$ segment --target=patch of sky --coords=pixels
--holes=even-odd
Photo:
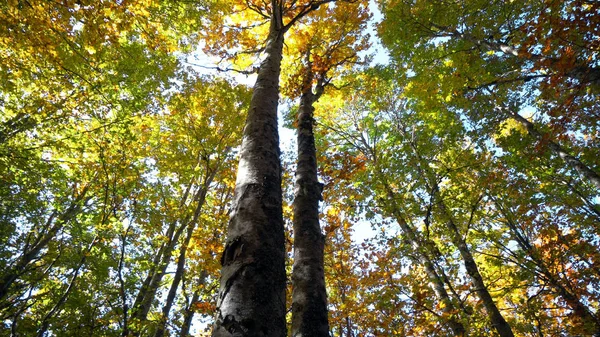
[[[142,174],[142,178],[146,181],[152,184],[159,182],[158,181],[159,176],[159,171],[156,167],[156,160],[153,158],[145,158],[144,160],[143,158],[143,163],[150,169]]]
[[[367,26],[367,32],[369,35],[369,41],[371,45],[370,49],[364,52],[364,55],[359,55],[362,57],[368,55],[373,55],[372,63],[374,64],[386,65],[390,63],[390,57],[387,51],[383,46],[377,34],[377,25],[383,20],[383,16],[377,5],[374,0],[370,0],[368,7],[372,14],[371,20],[369,22]]]

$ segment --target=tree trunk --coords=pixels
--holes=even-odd
[[[196,197],[197,206],[194,212],[192,220],[188,224],[185,239],[181,246],[175,274],[167,296],[167,298],[162,310],[162,316],[159,322],[154,335],[156,337],[163,337],[166,331],[166,324],[168,320],[170,311],[174,302],[178,287],[183,277],[185,266],[187,249],[191,240],[203,206],[205,201],[208,190],[216,173],[216,169],[208,174]]]
[[[50,320],[60,312],[62,306],[67,300],[71,292],[75,285],[78,276],[81,269],[84,265],[87,257],[97,241],[98,237],[96,236],[89,245],[87,249],[82,253],[82,257],[78,265],[75,269],[72,275],[68,285],[64,293],[55,304],[51,310],[46,314],[42,320],[40,329],[38,330],[37,337],[43,337],[46,333],[50,325]]]
[[[538,251],[531,244],[529,240],[521,231],[508,213],[495,198],[492,198],[497,207],[505,218],[506,222],[518,245],[528,256],[538,269],[537,271],[545,280],[549,284],[553,287],[564,300],[567,305],[572,309],[574,314],[579,317],[580,321],[586,326],[593,327],[591,332],[595,332],[594,336],[600,336],[600,319],[580,298],[577,294],[569,290],[561,281],[559,276],[549,270]]]
[[[284,31],[282,21],[280,4],[273,0],[269,35],[265,51],[265,57],[260,66],[243,134],[235,191],[225,248],[221,258],[222,268],[216,318],[211,336],[218,337],[242,336],[281,337],[286,336],[285,311],[285,289],[286,285],[285,264],[285,245],[282,208],[281,170],[277,120],[279,77],[282,56]]]
[[[296,172],[295,195],[293,206],[294,215],[293,219],[294,241],[294,260],[292,276],[292,337],[329,337],[329,330],[324,270],[324,236],[321,231],[319,220],[319,202],[322,198],[322,185],[318,180],[315,141],[313,131],[313,121],[314,103],[322,91],[322,87],[317,91],[317,95],[313,94],[311,86],[312,78],[312,73],[309,69],[306,76],[298,113],[298,125],[297,129],[298,151],[298,160]]]
[[[195,312],[194,307],[195,303],[199,300],[200,296],[200,292],[196,289],[189,304],[186,309],[184,313],[183,321],[179,335],[181,337],[190,337],[189,333],[191,326],[193,317]]]
[[[134,324],[139,324],[145,321],[150,310],[163,277],[171,260],[171,256],[184,229],[190,225],[190,217],[188,214],[177,228],[177,221],[173,221],[169,225],[166,236],[170,239],[167,243],[163,243],[154,257],[152,266],[141,287],[132,306],[132,310],[131,317]],[[194,216],[199,213],[204,203],[208,186],[205,182],[194,195],[192,201],[197,203]],[[190,191],[195,182],[195,177],[188,185],[181,199],[179,206],[183,207],[187,200]],[[132,327],[131,330],[134,331],[134,335],[139,335],[139,329]]]
[[[27,242],[22,255],[6,273],[0,276],[0,307],[4,307],[5,303],[2,303],[8,295],[11,285],[22,275],[27,272],[30,264],[37,258],[40,253],[50,242],[64,225],[76,217],[81,211],[82,207],[92,197],[85,197],[91,185],[87,184],[83,189],[79,195],[74,199],[64,213],[58,215],[56,210],[49,216],[45,226],[47,229],[46,233],[42,234],[31,244]]]
[[[476,263],[464,239],[460,233],[457,227],[449,215],[442,199],[439,202],[443,211],[448,217],[447,226],[450,231],[451,239],[453,243],[458,249],[463,259],[466,271],[470,277],[472,282],[479,297],[483,303],[489,318],[493,326],[501,337],[515,337],[510,326],[506,321],[500,312],[487,288],[479,271]]]
[[[479,297],[483,303],[489,318],[493,326],[501,337],[514,337],[511,327],[506,321],[500,312],[487,288],[479,271],[476,263],[465,240],[454,222],[452,214],[448,209],[440,193],[438,184],[433,173],[424,167],[428,167],[426,161],[422,158],[414,141],[412,138],[406,138],[408,139],[417,163],[417,168],[422,177],[425,181],[426,186],[431,192],[443,216],[450,234],[451,240],[459,251],[463,260],[467,273],[470,277],[472,282]],[[405,136],[406,136],[402,128],[398,130]]]
[[[456,336],[467,336],[466,330],[463,324],[456,319],[457,308],[454,305],[446,289],[444,284],[451,285],[443,270],[441,270],[441,275],[436,271],[435,264],[435,259],[439,258],[441,255],[434,243],[425,241],[419,238],[414,229],[405,219],[396,203],[396,196],[390,185],[385,179],[384,173],[379,169],[377,169],[377,176],[384,188],[387,194],[391,215],[395,218],[417,255],[415,262],[423,266],[433,289],[443,306],[443,312],[448,315],[447,323],[452,332]],[[363,150],[365,155],[371,159],[375,167],[378,167],[378,157],[373,147],[363,137],[361,141],[364,147]],[[399,132],[404,135],[402,131]]]
[[[562,147],[557,143],[550,140],[544,140],[544,136],[535,128],[534,124],[523,117],[516,112],[512,112],[505,108],[497,108],[504,112],[508,116],[516,121],[526,128],[528,134],[541,142],[546,144],[553,154],[561,158],[566,164],[577,172],[583,180],[587,180],[593,184],[596,188],[600,189],[600,175],[581,162],[579,159],[570,154]]]
[[[444,280],[436,270],[434,262],[423,242],[418,236],[414,229],[404,218],[395,204],[395,195],[388,184],[384,183],[388,196],[389,201],[392,203],[392,212],[397,221],[417,255],[416,263],[420,263],[424,267],[430,283],[439,300],[443,304],[442,311],[448,315],[447,324],[455,336],[466,336],[466,330],[463,324],[455,318],[458,311],[451,299],[444,285]]]
[[[139,291],[133,306],[132,309],[131,319],[137,321],[131,323],[138,324],[145,321],[150,310],[157,291],[168,266],[170,262],[172,253],[179,238],[187,222],[187,218],[184,223],[176,231],[167,244],[163,244],[155,257],[154,262],[158,261],[158,265],[152,268]],[[132,332],[140,329],[132,328]],[[135,335],[139,335],[139,331],[133,334]]]

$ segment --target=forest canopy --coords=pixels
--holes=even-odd
[[[600,336],[600,2],[581,0],[462,1],[444,0],[121,0],[8,0],[0,4],[0,336],[261,336],[265,337],[452,336]]]

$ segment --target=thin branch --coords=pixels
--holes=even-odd
[[[184,63],[197,67],[205,69],[215,70],[219,72],[233,72],[240,73],[246,75],[250,75],[258,73],[259,68],[257,67],[253,67],[249,70],[243,70],[232,68],[222,68],[218,66],[207,66],[199,64],[186,61],[184,61]]]

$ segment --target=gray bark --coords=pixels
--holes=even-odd
[[[154,299],[171,258],[172,253],[179,238],[186,224],[182,224],[175,232],[167,244],[163,244],[155,257],[154,262],[159,262],[149,273],[139,291],[135,301],[132,307],[132,311],[131,318],[139,323],[145,321],[150,310]],[[133,334],[138,335],[139,331]]]
[[[322,185],[318,180],[315,142],[313,130],[313,104],[324,90],[322,86],[317,87],[317,94],[313,93],[311,88],[312,72],[308,69],[298,112],[298,125],[297,129],[298,153],[295,188],[295,196],[293,204],[294,252],[294,260],[292,276],[292,337],[329,337],[329,330],[327,304],[327,297],[324,273],[324,242],[325,238],[321,231],[319,220],[319,202],[322,198]]]
[[[443,270],[438,273],[435,266],[435,261],[441,254],[433,242],[419,238],[413,227],[408,223],[402,214],[399,207],[396,203],[395,194],[385,178],[385,174],[379,169],[377,175],[386,192],[388,198],[387,202],[391,212],[403,231],[417,255],[417,258],[410,257],[417,262],[424,266],[430,283],[440,302],[444,304],[442,311],[450,315],[447,321],[448,326],[452,331],[455,336],[466,336],[468,335],[465,327],[456,317],[458,311],[445,287],[446,283],[452,289],[450,282]],[[361,141],[365,155],[370,157],[376,167],[378,166],[378,157],[373,147],[370,146],[366,139],[361,136]]]
[[[213,328],[212,337],[244,336],[281,337],[286,336],[285,311],[285,289],[286,285],[285,264],[285,243],[282,212],[281,169],[277,121],[277,113],[279,90],[279,78],[282,55],[284,32],[281,15],[281,8],[279,2],[273,1],[269,35],[265,51],[265,57],[260,66],[244,130],[231,216],[225,248],[221,258],[222,267],[216,319]]]

